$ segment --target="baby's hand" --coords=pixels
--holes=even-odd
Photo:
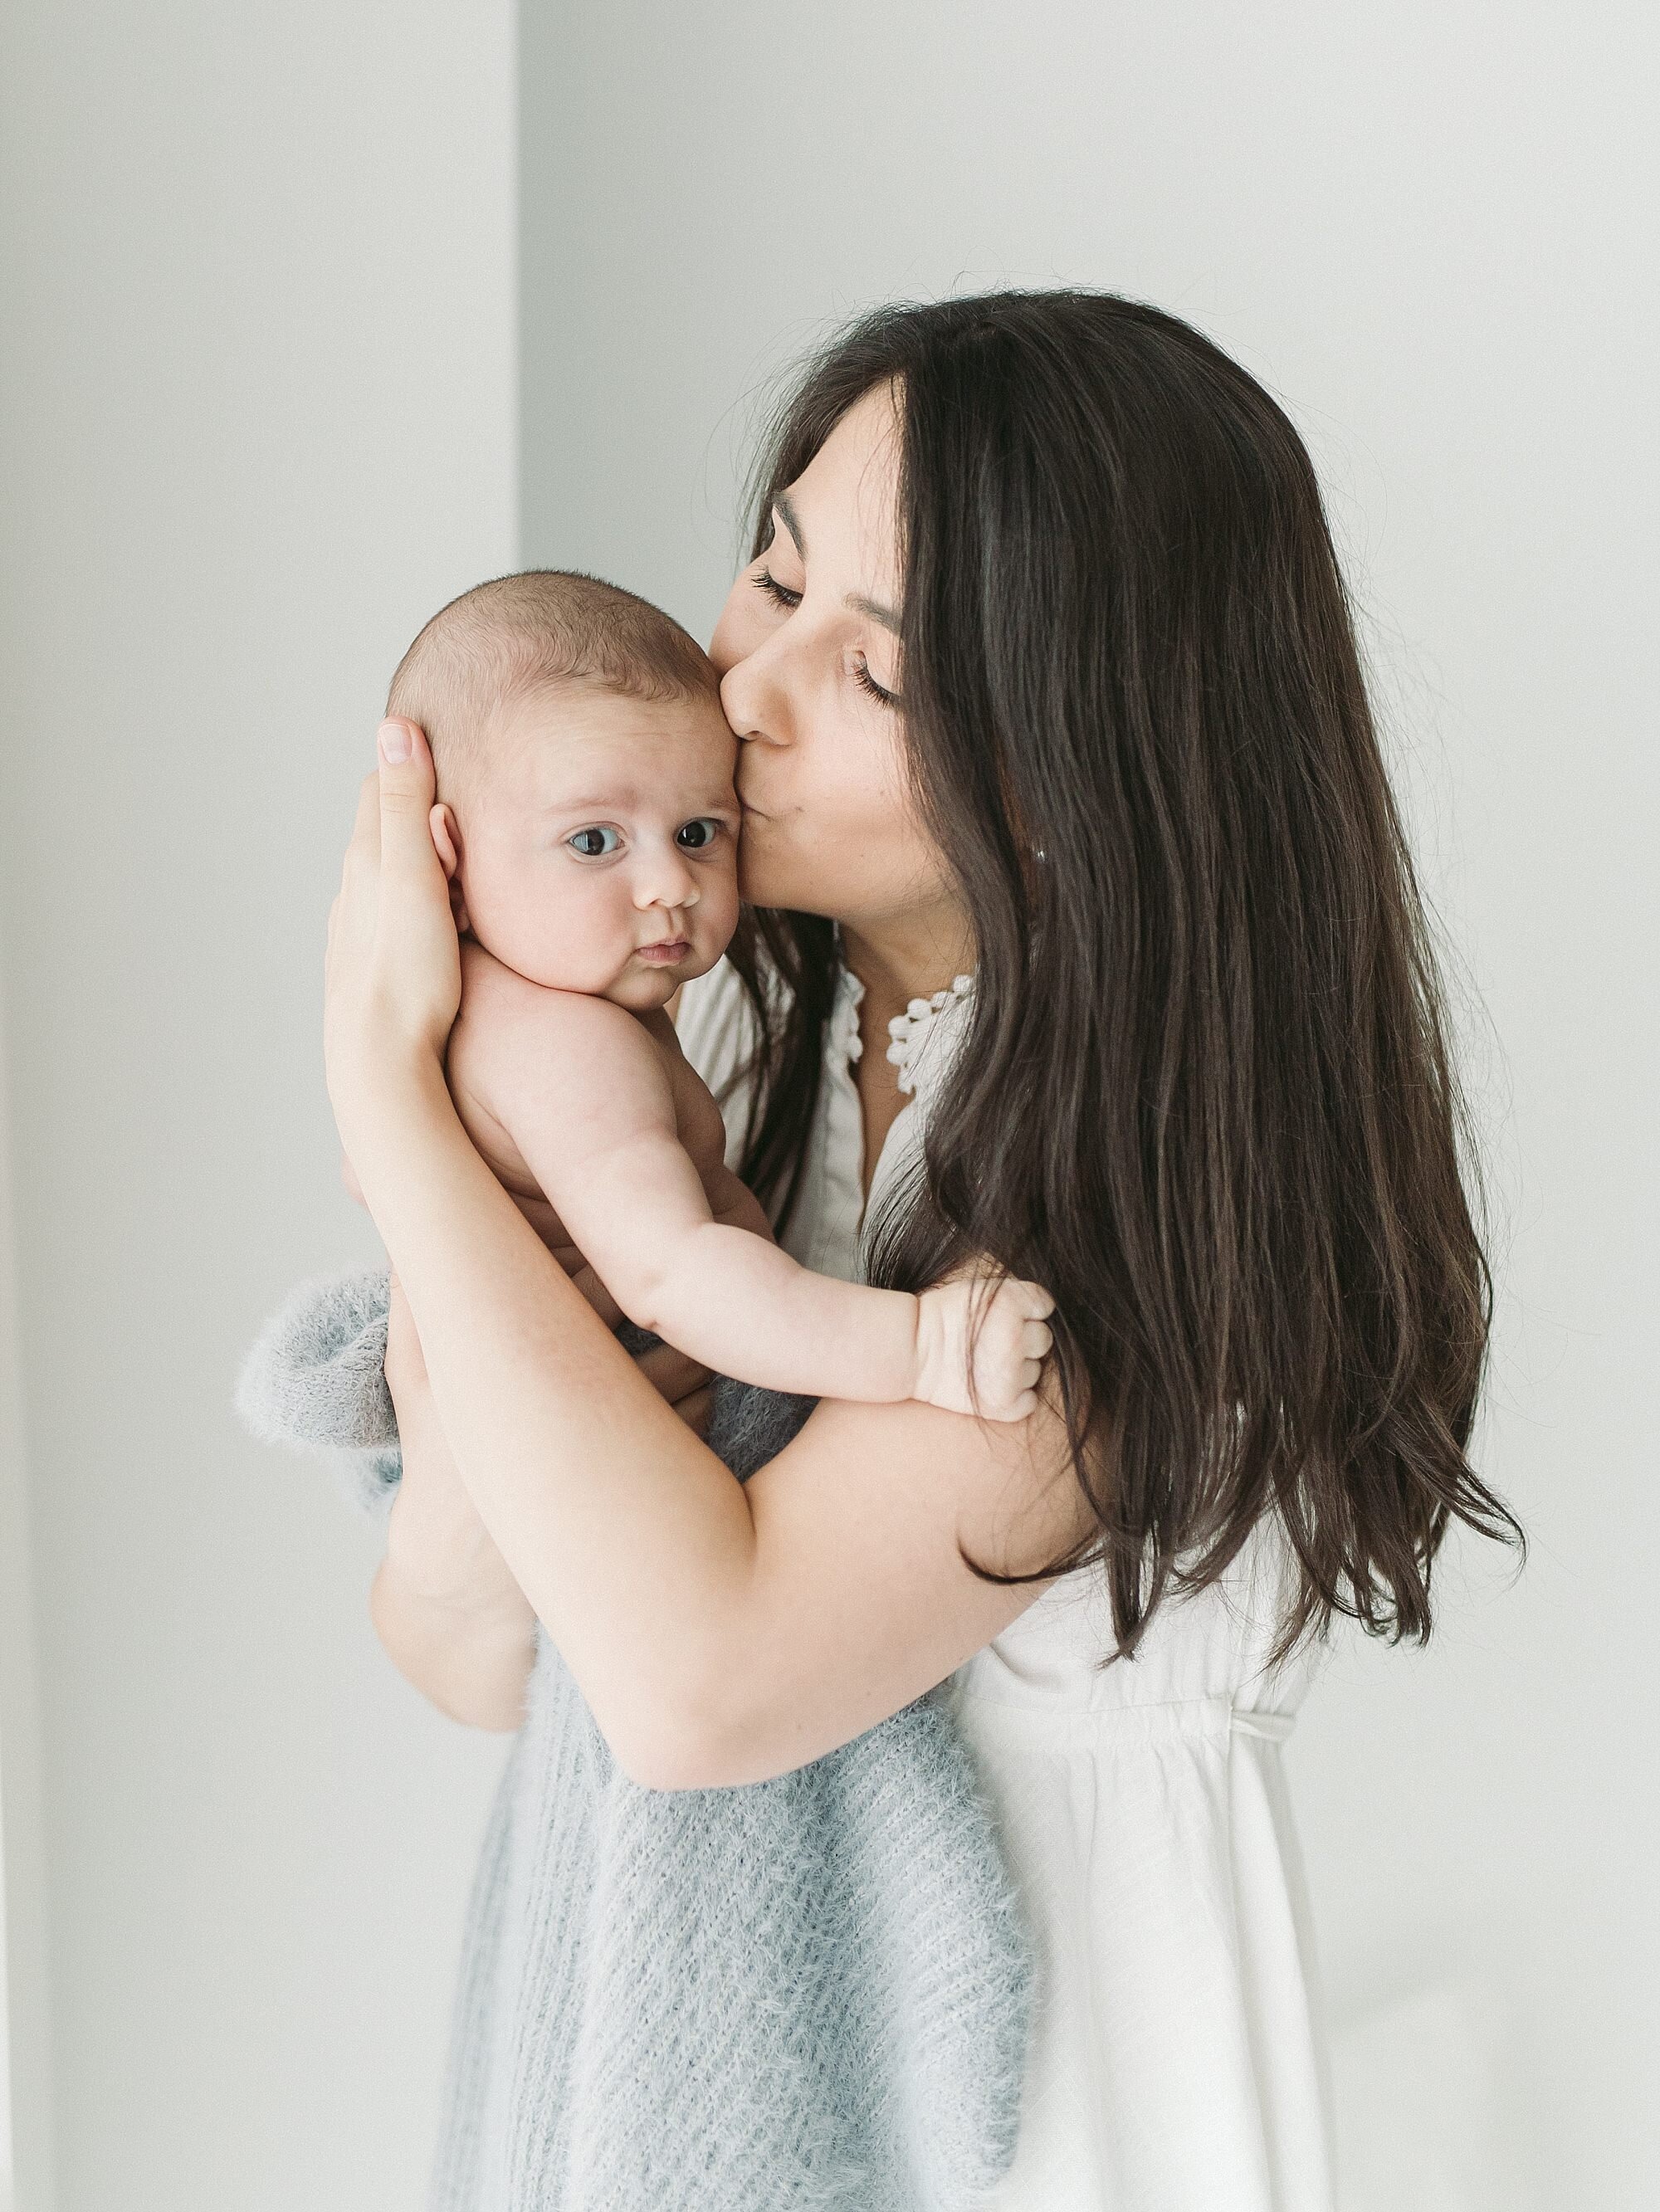
[[[1043,1361],[1052,1345],[1052,1333],[1043,1316],[1053,1312],[1055,1301],[1037,1284],[1010,1277],[999,1285],[982,1318],[973,1359],[974,1377],[980,1401],[976,1409],[969,1395],[969,1310],[977,1278],[962,1274],[920,1293],[915,1397],[948,1410],[1009,1421],[1025,1419],[1037,1405],[1036,1386]]]

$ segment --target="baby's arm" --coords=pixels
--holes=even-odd
[[[779,1390],[879,1402],[916,1397],[968,1412],[966,1331],[969,1285],[958,1281],[916,1295],[842,1282],[804,1268],[763,1234],[714,1218],[697,1170],[678,1137],[672,1080],[654,1041],[633,1016],[605,1001],[562,994],[556,1018],[517,1024],[519,1050],[493,1056],[490,1108],[579,1248],[627,1316],[712,1370]],[[1032,1409],[1037,1370],[1050,1336],[1040,1316],[1053,1304],[1034,1285],[1003,1284],[986,1316],[974,1363],[982,1413],[1016,1419]]]

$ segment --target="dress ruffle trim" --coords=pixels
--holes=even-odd
[[[948,988],[937,991],[928,999],[915,998],[909,1001],[905,1012],[889,1021],[891,1041],[885,1056],[899,1070],[898,1086],[902,1092],[912,1092],[915,1086],[915,1062],[940,1013],[950,1005],[966,998],[973,989],[974,978],[971,974],[958,974]]]

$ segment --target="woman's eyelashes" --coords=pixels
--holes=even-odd
[[[897,694],[885,690],[872,678],[866,663],[860,657],[854,670],[854,680],[868,695],[885,706],[893,708],[898,703]]]
[[[765,566],[762,566],[751,578],[754,586],[786,612],[792,611],[801,604],[804,594],[781,584]],[[866,694],[883,705],[891,708],[898,706],[898,695],[878,684],[871,674],[867,664],[861,656],[854,663],[852,672],[854,679]]]
[[[762,567],[752,579],[757,587],[787,612],[800,605],[803,595],[781,584],[766,567]]]

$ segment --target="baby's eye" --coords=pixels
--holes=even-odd
[[[617,838],[617,832],[608,826],[597,826],[584,827],[566,840],[567,844],[578,850],[583,857],[606,857],[610,849],[602,846],[597,848],[583,844],[581,841],[591,839]]]
[[[705,833],[696,837],[690,848],[696,850],[706,849],[715,842],[723,825],[716,817],[696,817],[684,825],[677,835],[678,840],[685,840],[688,831]]]

